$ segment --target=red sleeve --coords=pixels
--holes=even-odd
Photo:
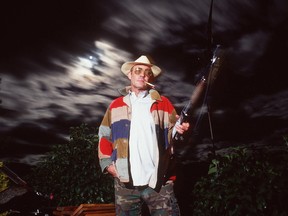
[[[104,137],[102,137],[99,143],[100,152],[104,155],[109,155],[109,156],[111,155],[113,150],[112,143]]]

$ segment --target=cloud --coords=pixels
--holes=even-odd
[[[115,3],[107,12],[108,16],[102,25],[103,29],[108,32],[119,41],[119,47],[129,50],[134,53],[147,53],[153,55],[159,64],[163,66],[168,72],[177,74],[183,78],[188,83],[192,83],[196,72],[193,68],[197,67],[198,62],[193,59],[200,58],[204,58],[201,55],[207,47],[208,41],[207,27],[211,0],[201,1],[154,1],[143,2],[137,1],[125,0]],[[224,49],[230,54],[227,60],[229,64],[228,72],[241,78],[248,79],[256,79],[255,76],[260,76],[261,64],[265,65],[270,61],[276,64],[280,61],[277,56],[282,55],[275,49],[271,51],[275,53],[273,56],[268,55],[275,40],[279,41],[288,34],[283,31],[279,32],[279,29],[285,28],[285,24],[284,20],[287,19],[287,2],[284,0],[276,0],[268,2],[258,1],[225,1],[214,1],[212,17],[212,31],[214,40],[214,44],[221,44]],[[272,73],[273,68],[263,66],[265,70],[265,74],[261,74],[263,80],[267,77],[266,73]],[[253,84],[256,85],[260,84],[261,77]],[[280,38],[278,35],[285,34]],[[258,86],[262,88],[265,86]]]
[[[123,62],[131,60],[131,56],[126,52],[119,49],[112,44],[109,44],[102,41],[95,41],[95,49],[91,56],[70,56],[70,61],[68,65],[61,61],[55,60],[51,60],[54,70],[41,66],[34,62],[34,69],[20,80],[16,77],[3,73],[1,90],[3,103],[2,101],[1,109],[6,113],[0,117],[4,128],[13,128],[20,124],[29,122],[37,124],[41,127],[53,127],[51,119],[61,119],[64,121],[79,120],[91,122],[97,122],[104,111],[113,98],[119,95],[117,90],[128,84],[128,80],[120,71],[120,67]],[[171,92],[171,86],[166,83],[175,83],[174,88],[180,91],[175,90],[171,97],[176,100],[183,90],[187,89],[186,101],[193,89],[193,85],[185,84],[183,85],[179,82],[183,76],[180,75],[170,74],[168,70],[159,80],[158,84],[159,88],[164,94]],[[98,58],[92,61],[90,58]],[[61,71],[56,70],[61,67]]]
[[[182,0],[176,1],[159,1],[147,2],[124,0],[115,4],[112,10],[108,11],[109,16],[102,26],[105,29],[116,35],[126,38],[140,50],[149,51],[155,47],[155,43],[169,45],[183,43],[187,39],[185,34],[190,32],[190,37],[207,37],[207,28],[198,28],[200,25],[207,27],[211,1],[209,0],[186,1]],[[268,27],[261,24],[267,24],[266,20],[275,15],[275,11],[280,10],[282,11],[281,15],[284,16],[284,8],[280,9],[280,5],[285,4],[283,0],[276,1],[266,4],[261,2],[241,1],[233,1],[233,2],[226,0],[222,1],[214,1],[212,16],[212,29],[214,34],[226,34],[233,40],[238,37],[243,33],[257,31]],[[230,38],[221,35],[222,40],[227,40]],[[230,35],[232,31],[237,35]],[[282,21],[278,17],[277,22]]]
[[[233,56],[233,58],[229,58],[231,66],[232,65],[234,65],[233,69],[234,73],[244,76],[250,76],[254,74],[258,63],[260,58],[264,55],[271,38],[271,33],[269,32],[258,31],[258,32],[254,31],[256,32],[249,33],[245,35],[244,35],[238,40],[234,42],[230,49],[230,52]]]
[[[45,155],[46,154],[34,154],[32,155],[27,155],[22,158],[19,159],[19,163],[21,163],[28,164],[33,166],[40,162],[41,160]]]
[[[110,16],[102,25],[103,29],[130,40],[137,49],[147,52],[151,50],[155,45],[155,41],[159,44],[171,45],[183,42],[183,38],[180,37],[173,33],[182,32],[188,25],[196,25],[204,22],[203,17],[204,19],[203,12],[206,16],[205,23],[208,18],[209,5],[207,1],[206,2],[190,3],[186,1],[176,1],[178,2],[170,1],[161,1],[150,3],[138,1],[138,2],[127,0],[125,1],[117,2],[112,14],[110,11]]]
[[[259,95],[248,100],[243,102],[243,106],[246,111],[250,116],[251,118],[268,117],[274,117],[278,119],[287,120],[288,118],[288,109],[287,111],[288,103],[288,91],[286,90],[287,91],[282,91],[272,95]]]

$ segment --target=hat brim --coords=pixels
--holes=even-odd
[[[127,76],[131,70],[131,68],[135,66],[136,65],[146,65],[151,67],[152,72],[154,76],[155,77],[159,76],[161,72],[161,70],[158,66],[151,64],[142,63],[136,62],[128,62],[124,63],[121,67],[121,71]]]

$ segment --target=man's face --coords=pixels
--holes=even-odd
[[[150,81],[154,79],[153,73],[150,66],[144,65],[138,64],[140,65],[135,65],[131,70],[128,75],[128,77],[131,81],[131,85],[132,89],[139,90],[144,90],[148,89],[148,85],[145,83]]]

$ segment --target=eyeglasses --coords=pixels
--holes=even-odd
[[[135,67],[137,68],[133,68],[134,73],[137,75],[143,74],[141,73],[144,72],[144,75],[148,77],[154,76],[153,75],[153,71],[152,73],[151,69],[144,69],[140,67]]]

